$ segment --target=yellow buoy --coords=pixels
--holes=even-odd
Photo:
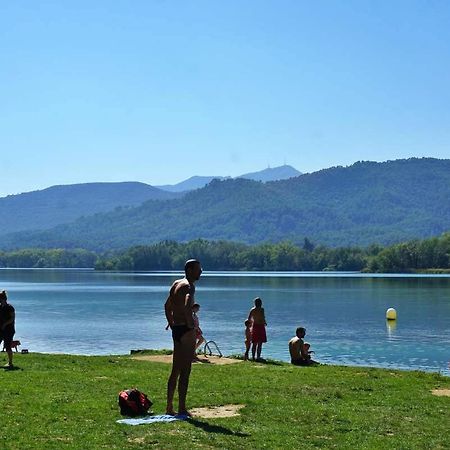
[[[397,318],[397,313],[395,309],[393,308],[388,308],[386,312],[386,319],[389,320],[396,320]]]

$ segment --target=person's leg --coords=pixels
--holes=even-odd
[[[183,367],[180,372],[179,382],[178,387],[178,395],[179,399],[178,414],[189,414],[187,408],[186,404],[186,400],[189,383],[189,379],[191,371],[191,365]]]
[[[181,343],[174,340],[174,346],[172,368],[171,373],[168,380],[167,387],[167,399],[166,414],[175,415],[175,412],[173,406],[173,400],[178,378],[180,373],[181,365]]]
[[[189,414],[186,405],[186,401],[192,362],[192,356],[195,351],[195,330],[190,330],[183,335],[181,339],[180,372],[178,383],[178,389],[179,403],[178,414]]]
[[[203,336],[200,336],[197,340],[197,342],[195,346],[195,350],[199,349],[197,348],[199,347],[205,342],[205,338],[204,340]]]
[[[8,335],[4,337],[4,346],[8,356],[8,366],[11,367],[13,366],[13,357],[11,345],[12,344],[13,336]]]
[[[257,344],[258,343],[254,342],[252,344],[252,359],[255,360],[256,350]]]
[[[10,347],[7,351],[9,363],[9,367],[13,367],[13,353],[11,348]]]
[[[257,345],[257,359],[260,359],[261,357],[262,346],[262,342],[259,342]]]
[[[244,360],[248,360],[249,355],[250,345],[251,345],[250,342],[246,342],[245,345],[246,343],[246,350],[244,356]]]

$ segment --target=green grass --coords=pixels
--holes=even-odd
[[[211,448],[259,448],[418,449],[450,449],[450,398],[432,396],[430,390],[437,388],[450,388],[450,379],[436,374],[375,369],[326,366],[304,368],[281,364],[242,363],[225,366],[198,364],[193,366],[188,401],[190,407],[230,404],[246,404],[240,416],[226,419],[199,419],[186,422],[160,423],[133,427],[115,423],[120,417],[117,402],[117,393],[124,388],[136,387],[147,393],[154,403],[153,412],[164,413],[166,384],[170,368],[167,364],[134,360],[128,356],[92,357],[38,354],[18,355],[14,359],[19,370],[0,371],[0,449],[119,449],[166,448],[170,449]]]

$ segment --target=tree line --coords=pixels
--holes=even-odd
[[[95,253],[84,249],[22,249],[17,251],[4,252],[0,251],[0,267],[7,268],[93,268],[99,256]]]
[[[193,257],[199,259],[207,270],[250,270],[287,271],[359,271],[380,273],[387,272],[413,272],[428,269],[450,271],[450,231],[439,237],[422,240],[415,240],[386,247],[374,245],[365,248],[353,247],[332,248],[323,246],[314,246],[306,237],[302,246],[287,242],[268,244],[250,245],[225,241],[196,240],[186,243],[166,241],[149,246],[137,246],[115,255],[99,258],[96,263],[96,270],[179,270],[183,265],[185,260]]]
[[[379,273],[428,271],[450,271],[450,231],[441,236],[423,240],[414,240],[385,247],[378,245],[372,245],[368,247],[343,247],[333,248],[320,245],[316,246],[306,238],[301,246],[288,241],[254,245],[225,241],[211,241],[199,239],[184,243],[165,241],[152,245],[132,247],[126,250],[99,254],[83,249],[28,249],[9,252],[0,252],[0,267],[20,267],[24,268],[67,267],[94,268],[98,270],[150,271],[155,270],[180,270],[188,258],[198,258],[207,270],[230,270],[299,271],[358,271]]]

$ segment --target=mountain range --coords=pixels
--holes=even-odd
[[[116,209],[78,218],[70,223],[60,224],[47,230],[41,229],[30,219],[36,230],[0,235],[0,249],[35,247],[56,248],[73,248],[78,247],[102,251],[167,240],[185,241],[200,238],[212,240],[230,240],[249,243],[274,242],[288,239],[298,244],[307,237],[314,242],[334,246],[352,245],[387,244],[415,238],[423,238],[440,234],[450,229],[450,161],[430,158],[412,158],[381,163],[371,162],[358,162],[348,167],[334,167],[288,179],[263,183],[243,178],[229,179],[214,179],[207,186],[182,194],[165,192],[164,196],[178,194],[178,198],[154,198],[139,204],[116,205]],[[3,217],[13,218],[11,213],[3,210]]]
[[[222,176],[214,177],[205,177],[195,176],[174,185],[154,186],[137,182],[99,183],[90,183],[54,186],[42,190],[24,193],[0,198],[0,216],[5,218],[1,228],[0,235],[20,231],[49,229],[57,225],[71,222],[81,217],[114,210],[116,208],[137,206],[148,200],[165,200],[178,198],[188,191],[204,187],[215,178],[220,179],[231,178]],[[239,177],[262,181],[270,181],[284,179],[301,174],[291,166],[284,165],[276,168],[265,169],[261,171],[242,175]]]

